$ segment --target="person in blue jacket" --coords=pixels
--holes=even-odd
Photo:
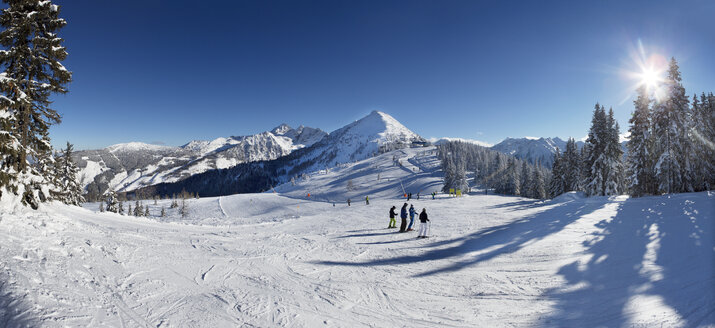
[[[400,232],[404,232],[406,231],[407,219],[407,207],[408,203],[404,203],[403,207],[401,209],[401,214],[400,212],[401,219],[401,223]]]
[[[407,226],[407,231],[413,231],[412,227],[414,222],[414,219],[416,212],[413,205],[410,205],[409,212],[410,221],[408,227]]]

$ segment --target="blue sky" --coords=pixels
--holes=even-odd
[[[715,91],[715,33],[709,14],[715,13],[715,2],[703,0],[681,1],[216,1],[151,0],[134,1],[55,0],[68,24],[60,33],[70,54],[64,65],[75,74],[67,95],[55,96],[55,107],[63,116],[63,123],[50,130],[54,145],[61,146],[67,139],[79,149],[98,148],[121,142],[138,141],[178,146],[191,140],[258,133],[284,122],[292,126],[305,125],[332,131],[376,109],[386,112],[423,137],[460,137],[496,143],[507,137],[538,136],[585,137],[595,101],[613,107],[624,132],[632,107],[633,80],[623,73],[639,69],[631,57],[640,42],[647,55],[675,56],[679,62],[687,93]]]

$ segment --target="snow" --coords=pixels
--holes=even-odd
[[[55,203],[43,205],[39,211],[2,207],[0,222],[0,326],[207,326],[222,327],[245,326],[372,326],[387,327],[486,326],[491,327],[536,326],[588,327],[715,326],[715,225],[715,193],[706,192],[653,197],[590,197],[571,193],[549,202],[477,193],[458,198],[424,196],[410,201],[417,209],[426,208],[431,219],[430,239],[415,239],[415,232],[402,234],[386,229],[388,208],[403,204],[402,188],[427,191],[440,187],[439,163],[430,148],[401,150],[315,173],[297,183],[278,186],[274,192],[188,200],[189,214],[185,218],[169,206],[170,200],[144,201],[153,217],[139,218],[97,212],[98,203],[79,208]],[[357,190],[346,190],[347,181],[352,179]],[[161,207],[167,208],[167,217],[158,218]],[[352,206],[345,205],[345,197],[354,197]],[[364,205],[363,195],[370,195],[370,205]],[[404,166],[393,165],[394,155]]]
[[[438,145],[445,142],[450,142],[455,141],[473,144],[485,147],[491,147],[494,145],[483,141],[471,139],[457,138],[445,137],[441,137],[443,138],[433,138],[427,139],[433,144],[434,144]]]
[[[160,145],[156,145],[139,142],[131,142],[127,143],[116,144],[105,148],[111,152],[118,152],[116,151],[124,152],[144,150],[158,150],[171,149],[172,147]]]

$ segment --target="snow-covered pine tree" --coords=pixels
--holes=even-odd
[[[84,200],[82,193],[82,188],[77,180],[77,175],[79,170],[72,157],[73,145],[67,141],[66,148],[62,150],[62,153],[57,160],[58,166],[57,176],[60,189],[56,198],[67,204],[79,206]]]
[[[530,193],[530,188],[529,188],[531,177],[531,171],[526,161],[522,161],[521,172],[519,177],[520,179],[520,191],[519,195],[526,197],[532,197]]]
[[[562,157],[562,167],[564,179],[564,192],[575,191],[580,190],[580,169],[581,167],[580,158],[574,138],[569,138],[566,145],[566,149]]]
[[[149,207],[147,206],[145,206],[144,211],[144,215],[145,217],[149,217],[150,213],[149,212]]]
[[[588,137],[584,146],[585,156],[584,160],[585,172],[584,181],[583,185],[586,192],[589,196],[600,195],[605,195],[607,170],[609,166],[606,154],[606,146],[610,132],[607,126],[608,120],[606,116],[604,107],[597,103],[595,106],[592,122]]]
[[[106,210],[109,212],[118,213],[119,211],[119,204],[116,193],[115,191],[110,189],[107,193],[105,197],[106,197]]]
[[[545,186],[543,172],[537,161],[536,167],[533,171],[533,176],[531,180],[530,191],[530,198],[543,199],[547,197]]]
[[[165,217],[165,209],[163,205],[161,208],[160,217]]]
[[[607,134],[605,148],[606,163],[605,186],[604,191],[605,195],[617,195],[621,194],[624,184],[623,180],[624,174],[623,165],[622,163],[623,151],[620,144],[619,137],[620,132],[618,123],[615,119],[612,107],[609,111],[607,119]]]
[[[653,128],[656,139],[657,154],[658,158],[655,167],[655,173],[660,193],[674,193],[692,189],[690,173],[689,159],[678,157],[689,157],[689,142],[684,142],[687,138],[686,123],[689,99],[685,96],[685,91],[681,83],[681,78],[677,62],[672,57],[664,86],[663,99],[657,99],[653,109]]]
[[[506,187],[505,190],[505,194],[510,195],[519,195],[521,186],[520,185],[519,172],[518,167],[518,163],[516,159],[511,156],[508,161],[507,166],[505,177],[505,181],[504,183]]]
[[[124,206],[122,201],[119,201],[118,206],[118,212],[116,213],[123,215],[124,213]],[[131,213],[131,209],[128,214],[129,216]],[[131,205],[130,206],[131,208]]]
[[[142,206],[141,205],[138,200],[136,200],[133,214],[134,216],[138,217],[142,216],[143,212]]]
[[[652,102],[644,85],[637,89],[638,96],[634,103],[635,109],[629,121],[630,125],[630,141],[627,143],[628,151],[627,163],[628,167],[628,188],[631,195],[638,196],[654,194],[656,191],[654,172],[654,137],[651,130],[651,120],[650,103]]]
[[[51,125],[60,122],[61,116],[50,107],[50,96],[54,93],[63,94],[67,92],[65,85],[71,81],[71,73],[59,62],[66,58],[67,53],[56,33],[61,28],[66,25],[66,21],[58,17],[59,7],[46,0],[2,0],[9,6],[0,12],[0,25],[3,29],[0,33],[0,43],[4,49],[0,51],[0,127],[2,128],[0,140],[2,174],[0,174],[0,194],[4,190],[17,194],[22,194],[23,203],[37,209],[38,202],[49,199],[49,190],[53,188],[50,177],[43,176],[29,164],[38,163],[41,156],[51,152],[49,139],[45,140]]]
[[[693,148],[693,156],[696,160],[693,161],[694,176],[694,187],[695,191],[699,191],[710,190],[715,184],[715,147],[715,111],[711,100],[712,94],[708,97],[703,92],[698,100],[697,94],[693,96],[692,107],[693,124],[691,128],[691,141]]]
[[[557,149],[553,156],[552,178],[549,187],[549,194],[552,198],[560,195],[566,191],[565,182],[566,178],[565,169],[564,157],[562,157],[558,149]]]

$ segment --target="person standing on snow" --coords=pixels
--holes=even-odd
[[[348,206],[352,205],[351,204],[351,201],[348,197],[347,202]]]
[[[416,212],[413,205],[410,205],[409,211],[410,221],[406,231],[413,231],[412,227],[413,225],[414,219]]]
[[[366,205],[369,205],[369,196],[366,196],[365,199]]]
[[[430,221],[428,218],[425,207],[423,209],[419,216],[420,223],[420,227],[417,238],[427,238],[427,222]]]
[[[396,228],[396,222],[395,218],[396,214],[395,211],[396,207],[394,206],[392,206],[389,213],[390,221],[388,227],[389,228]]]
[[[408,203],[404,203],[403,207],[401,209],[401,214],[400,212],[401,219],[401,223],[400,232],[404,232],[406,231],[407,221],[407,207]]]

